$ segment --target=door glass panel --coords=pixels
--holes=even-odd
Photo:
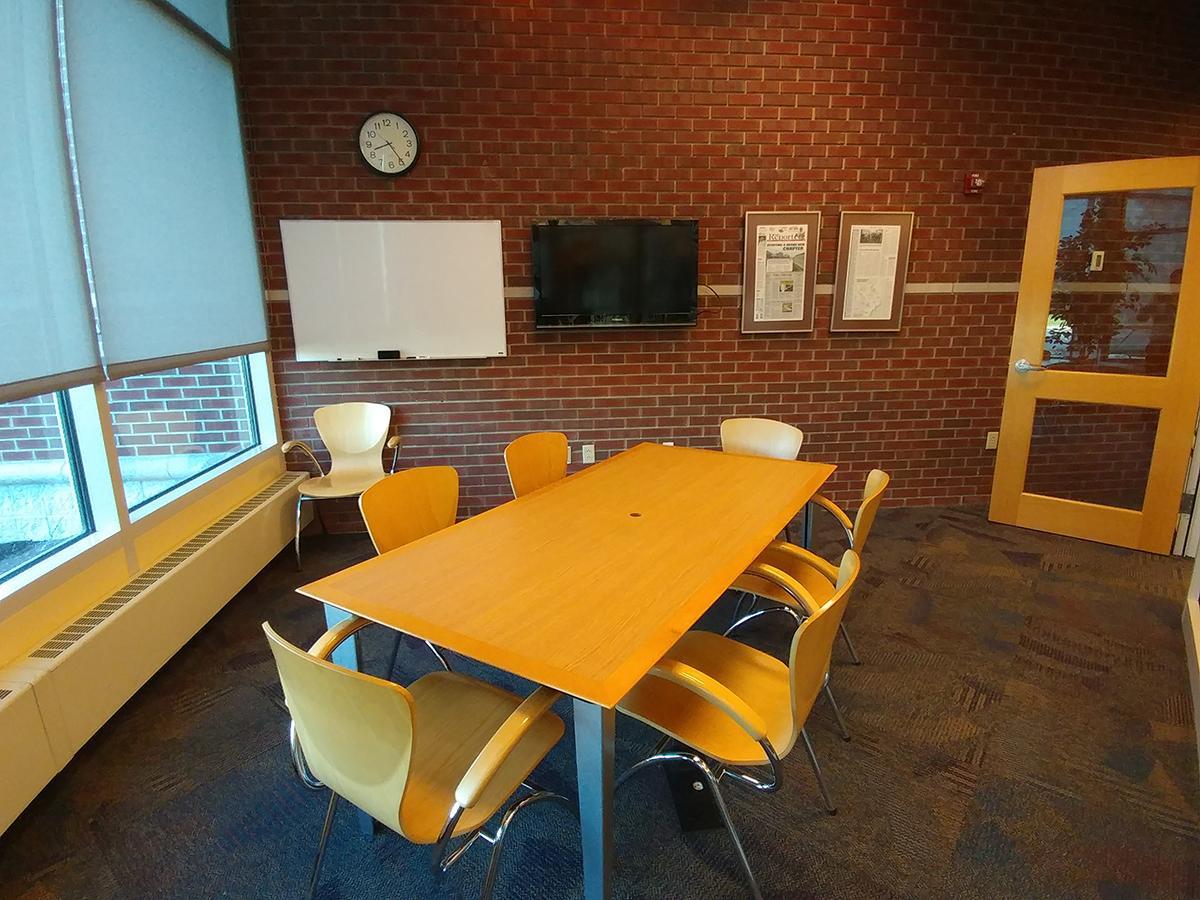
[[[1192,195],[1190,188],[1105,193],[1064,198],[1053,290],[1046,330],[1044,365],[1064,369],[1161,376],[1166,374],[1177,307]]]
[[[1159,416],[1157,409],[1057,400],[1038,399],[1036,404],[1024,490],[1031,493],[1134,510],[1142,510]]]

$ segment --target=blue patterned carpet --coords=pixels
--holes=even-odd
[[[1186,563],[988,524],[977,510],[899,509],[882,512],[847,620],[866,665],[851,667],[838,647],[832,679],[855,736],[842,743],[825,707],[819,705],[809,728],[841,812],[827,817],[801,751],[785,761],[786,784],[778,795],[756,795],[731,784],[725,791],[764,890],[772,898],[1200,898],[1200,786],[1178,618],[1188,570]],[[308,538],[303,577],[283,555],[204,629],[93,739],[0,840],[0,900],[78,898],[286,898],[301,897],[326,798],[302,788],[290,771],[285,744],[286,718],[271,658],[257,624],[266,618],[296,643],[310,642],[322,629],[319,609],[292,588],[369,555],[365,537]],[[619,795],[615,806],[618,898],[737,898],[748,896],[723,831],[680,833],[662,774],[652,771]],[[363,837],[343,804],[331,843],[319,896],[329,899],[475,897],[486,861],[483,849],[473,851],[436,886],[428,873],[429,852],[385,831]],[[580,896],[578,828],[561,809],[547,804],[516,820],[496,896],[529,900]],[[537,778],[549,786],[573,793],[573,752],[570,729]],[[618,726],[618,769],[646,751],[655,738],[645,727],[622,720]],[[380,673],[392,648],[390,636],[373,628],[364,639],[365,669]],[[429,668],[427,652],[415,646],[403,653],[394,678],[407,682]],[[783,646],[768,624],[753,639],[766,648]],[[502,674],[462,665],[468,671],[529,691]],[[712,624],[728,621],[728,600],[711,613]]]

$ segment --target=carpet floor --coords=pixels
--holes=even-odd
[[[724,790],[765,894],[773,898],[1200,898],[1200,787],[1179,617],[1188,563],[989,524],[978,510],[917,508],[882,511],[846,621],[866,664],[853,667],[838,644],[831,678],[853,733],[853,742],[841,742],[827,707],[819,703],[808,728],[840,811],[827,816],[802,751],[784,760],[785,784],[777,794],[761,796],[732,783]],[[285,739],[287,720],[272,660],[258,625],[268,619],[287,638],[306,644],[322,630],[319,608],[293,588],[370,555],[365,536],[306,538],[303,576],[285,553],[218,615],[99,732],[0,840],[0,900],[78,898],[274,898],[301,897],[327,800],[301,787],[290,768]],[[619,794],[614,808],[617,898],[740,898],[748,895],[724,831],[680,832],[663,774],[648,771]],[[335,824],[319,894],[323,899],[476,897],[487,854],[475,848],[438,883],[429,874],[429,852],[385,831],[365,837],[344,804]],[[560,807],[546,803],[517,818],[500,872],[497,897],[537,900],[581,895],[578,827]],[[573,794],[573,747],[570,728],[536,776],[548,786]],[[618,771],[649,750],[655,735],[641,724],[620,720],[617,737]],[[393,644],[381,629],[368,629],[363,640],[364,669],[379,673]],[[405,648],[393,677],[405,683],[430,668],[431,655],[416,644]],[[464,661],[460,668],[528,693],[529,685]],[[748,638],[766,648],[784,646],[770,620]],[[733,600],[723,597],[701,625],[727,623]],[[832,551],[831,535],[818,532],[818,544]]]

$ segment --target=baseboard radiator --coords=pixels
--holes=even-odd
[[[7,774],[0,789],[0,834],[16,817],[102,725],[275,556],[291,539],[294,526],[296,487],[306,476],[288,472],[91,608],[26,655],[0,669],[0,754]]]

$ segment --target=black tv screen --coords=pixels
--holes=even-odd
[[[585,222],[553,222],[533,225],[532,235],[535,324],[539,328],[695,325],[697,318],[698,220],[600,220]]]

